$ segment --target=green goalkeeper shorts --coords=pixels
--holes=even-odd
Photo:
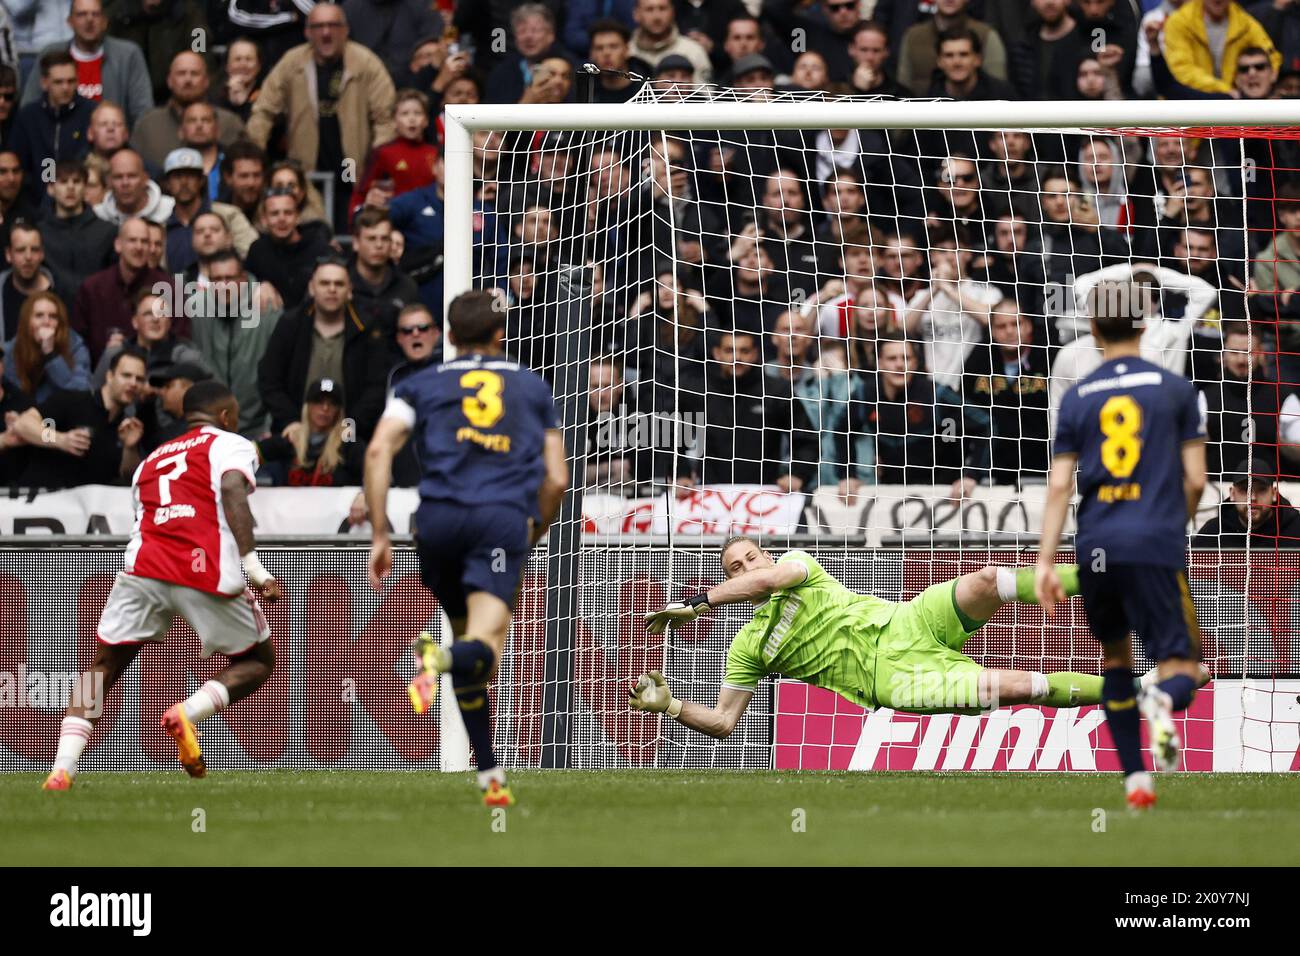
[[[979,713],[978,678],[983,667],[960,652],[962,646],[980,625],[963,618],[957,609],[955,595],[956,581],[948,581],[931,586],[910,601],[900,605],[878,638],[875,674],[875,696],[880,706],[913,713]]]

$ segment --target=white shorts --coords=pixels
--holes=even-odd
[[[203,592],[190,587],[119,572],[100,618],[97,634],[100,643],[115,645],[164,640],[175,616],[187,621],[201,640],[201,657],[207,658],[216,653],[228,656],[242,654],[269,637],[269,626],[252,591],[246,588],[241,596],[227,597]]]

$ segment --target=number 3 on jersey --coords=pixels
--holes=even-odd
[[[1116,478],[1129,478],[1136,468],[1141,454],[1141,440],[1142,414],[1140,406],[1128,395],[1111,397],[1104,404],[1100,412],[1100,430],[1106,437],[1100,449],[1103,466]]]
[[[500,420],[504,413],[502,376],[494,372],[483,370],[475,370],[462,375],[459,381],[461,387],[474,391],[475,395],[463,397],[462,409],[470,424],[477,428],[490,428]]]

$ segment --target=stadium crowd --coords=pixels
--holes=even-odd
[[[451,103],[623,103],[640,93],[673,102],[712,82],[753,106],[754,129],[742,132],[474,134],[475,279],[502,292],[509,351],[553,380],[568,355],[591,355],[581,419],[589,430],[585,484],[619,494],[730,481],[853,493],[871,484],[942,485],[956,496],[980,483],[1016,485],[1045,476],[1052,413],[1066,387],[1098,364],[1098,352],[1074,305],[1101,279],[1128,276],[1145,287],[1143,345],[1154,361],[1192,377],[1206,399],[1212,476],[1244,480],[1243,489],[1300,475],[1300,142],[1293,136],[1213,137],[905,130],[764,131],[761,105],[775,98],[857,95],[970,101],[1300,97],[1300,3],[1268,0],[1247,7],[1225,0],[715,0],[347,0],[339,5],[301,0],[4,0],[0,5],[0,321],[0,484],[26,488],[126,482],[142,455],[183,428],[180,399],[190,383],[216,376],[241,400],[241,429],[261,450],[260,483],[356,485],[365,444],[393,381],[441,358],[445,107]],[[574,288],[593,332],[574,353]],[[410,451],[396,463],[395,485],[415,485],[419,467]]]

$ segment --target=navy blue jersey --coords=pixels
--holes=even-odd
[[[1077,518],[1076,551],[1080,565],[1101,548],[1108,562],[1185,568],[1187,508],[1183,487],[1182,444],[1207,435],[1197,391],[1190,382],[1138,357],[1109,360],[1069,390],[1062,400],[1053,453],[1078,455],[1080,501]]]
[[[471,354],[411,375],[396,386],[384,414],[404,420],[412,430],[412,440],[417,442],[422,472],[418,493],[426,501],[449,501],[467,505],[500,505],[513,507],[534,518],[539,518],[538,493],[545,471],[543,452],[545,431],[560,427],[550,389],[539,375],[504,357]]]

